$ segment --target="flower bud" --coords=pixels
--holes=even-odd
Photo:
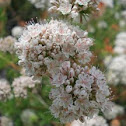
[[[72,91],[72,86],[68,85],[66,88],[66,92],[69,93]]]

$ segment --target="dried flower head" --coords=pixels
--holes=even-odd
[[[98,114],[99,110],[103,112],[111,110],[112,104],[110,101],[109,97],[111,93],[107,84],[106,85],[106,80],[104,76],[101,71],[93,67],[90,69],[86,66],[87,67],[82,67],[78,65],[75,63],[70,63],[69,61],[65,61],[60,68],[60,72],[53,76],[52,80],[52,84],[56,87],[51,90],[50,95],[50,99],[52,99],[53,100],[52,105],[50,109],[55,118],[59,118],[62,123],[66,123],[71,122],[79,119],[82,123],[87,115],[88,117],[92,117],[96,114]]]
[[[52,74],[56,73],[60,64],[67,60],[77,62],[80,64],[84,64],[90,62],[90,57],[91,59],[92,54],[89,49],[90,47],[93,43],[92,39],[87,37],[87,32],[82,30],[77,27],[72,26],[65,23],[61,21],[53,20],[52,19],[49,23],[43,24],[32,24],[27,26],[19,40],[19,42],[17,42],[15,46],[17,49],[17,53],[19,57],[20,61],[19,60],[19,65],[21,65],[25,68],[27,73],[29,76],[33,76],[36,78],[41,78],[43,74],[51,73]]]

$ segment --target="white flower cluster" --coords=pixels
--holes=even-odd
[[[21,119],[23,123],[23,126],[33,126],[33,123],[37,121],[38,119],[38,118],[34,111],[30,109],[26,109],[22,111],[24,112],[21,113]]]
[[[112,8],[114,7],[114,1],[112,0],[101,0],[102,3],[106,5],[105,6]]]
[[[93,67],[90,69],[86,66],[85,68],[81,67],[75,63],[70,63],[69,61],[65,61],[60,68],[60,69],[59,73],[58,73],[52,77],[52,84],[56,87],[50,91],[50,99],[54,100],[53,101],[52,105],[50,108],[51,112],[54,116],[56,118],[60,118],[61,123],[66,123],[71,122],[78,119],[83,122],[85,117],[85,116],[92,117],[96,114],[98,114],[99,110],[103,112],[111,109],[112,105],[112,104],[109,99],[110,93],[110,91],[106,83],[105,77],[104,76],[101,71]]]
[[[107,22],[103,21],[99,21],[98,24],[98,28],[103,29],[107,28],[108,26]]]
[[[0,51],[14,53],[15,52],[14,45],[16,41],[16,39],[14,37],[10,36],[3,38],[0,39]]]
[[[21,97],[26,98],[27,96],[27,92],[28,88],[31,89],[35,87],[36,83],[38,83],[38,82],[33,80],[32,77],[22,76],[18,77],[20,78],[15,78],[12,84],[13,90],[15,97]]]
[[[6,80],[1,79],[0,82],[0,100],[4,100],[3,101],[9,98],[11,90],[11,88],[9,84]]]
[[[114,104],[112,108],[112,111],[111,111],[104,113],[105,117],[105,118],[110,120],[115,118],[120,115],[124,114],[125,111],[123,107],[119,105]]]
[[[49,0],[27,0],[32,3],[36,8],[44,10],[49,7]]]
[[[123,5],[124,7],[126,4],[126,0],[119,0],[119,2],[118,0],[119,4]]]
[[[122,84],[126,85],[126,68],[125,70],[126,66],[126,56],[124,55],[121,55],[117,56],[111,59],[110,63],[109,64],[107,67],[108,71],[107,69],[107,79],[109,83],[114,85],[118,85],[119,83]]]
[[[86,118],[84,123],[83,123],[78,120],[72,122],[70,126],[108,126],[108,125],[105,119],[101,116],[96,116],[91,119],[87,118]]]
[[[80,64],[84,64],[90,62],[90,57],[91,59],[92,54],[89,49],[90,47],[93,43],[92,39],[88,38],[87,36],[87,32],[82,30],[77,27],[72,26],[65,23],[61,21],[52,20],[48,23],[43,25],[44,24],[34,24],[28,25],[24,31],[23,30],[23,35],[20,37],[19,42],[17,42],[15,46],[17,49],[17,53],[19,57],[19,65],[22,65],[26,70],[27,75],[32,76],[36,78],[41,78],[43,74],[49,73],[53,74],[56,73],[58,68],[60,64],[67,60],[73,61],[76,62],[76,61]]]
[[[70,15],[70,17],[75,18],[80,14],[87,14],[92,12],[93,11],[99,10],[98,9],[98,5],[100,1],[101,0],[50,0],[50,1],[52,5],[52,7],[48,10],[51,11],[56,11],[62,13],[64,15]]]
[[[14,125],[13,121],[9,118],[5,116],[1,116],[0,119],[0,126],[14,126]]]
[[[114,50],[115,53],[120,54],[126,54],[126,32],[122,32],[118,34],[116,38]]]
[[[107,68],[107,79],[109,83],[114,85],[118,85],[119,83],[122,84],[126,85],[126,68],[125,70],[126,66],[126,54],[125,56],[126,52],[126,32],[122,32],[118,34],[116,38],[114,50],[114,54],[115,53],[118,55],[114,57],[110,56],[106,57],[104,62]]]

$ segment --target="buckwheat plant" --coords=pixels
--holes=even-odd
[[[19,59],[19,65],[23,66],[26,70],[27,75],[32,76],[36,79],[41,79],[43,75],[47,75],[50,77],[52,89],[50,93],[49,97],[52,101],[52,104],[50,108],[51,112],[55,118],[59,118],[62,123],[70,123],[75,120],[79,120],[84,123],[85,117],[92,117],[100,112],[110,111],[112,106],[110,99],[111,92],[109,88],[106,83],[106,80],[103,73],[95,67],[91,67],[90,63],[92,55],[90,48],[93,44],[93,39],[88,37],[88,32],[81,29],[77,26],[73,26],[68,23],[64,21],[56,20],[50,20],[49,22],[44,24],[42,23],[36,23],[30,22],[25,28],[22,35],[19,40],[15,45]],[[83,14],[87,14],[97,10],[98,5],[99,1],[97,0],[84,0],[86,1],[78,0],[51,0],[53,7],[49,10],[55,10],[61,12],[61,14],[66,15],[73,17],[78,15],[82,16]]]

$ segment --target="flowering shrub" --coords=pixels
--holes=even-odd
[[[50,93],[50,99],[52,100],[52,104],[50,108],[51,112],[55,118],[59,118],[62,123],[68,123],[78,119],[83,123],[85,116],[92,117],[100,112],[99,110],[103,112],[109,110],[111,110],[112,104],[110,101],[109,97],[111,93],[106,83],[106,79],[100,70],[98,70],[94,67],[90,68],[85,64],[90,64],[92,54],[89,47],[93,45],[93,40],[87,37],[88,32],[82,30],[78,27],[76,27],[62,21],[52,20],[48,23],[43,24],[41,23],[34,23],[28,24],[24,30],[22,35],[19,40],[15,45],[17,52],[19,60],[19,65],[23,66],[26,70],[27,76],[32,76],[36,79],[41,79],[43,75],[48,75],[51,79],[52,86],[54,86]],[[54,0],[50,2],[54,5],[51,9],[59,11],[64,15],[68,14],[73,14],[77,13],[78,14],[89,13],[97,9],[98,1],[89,0],[87,1],[75,0],[77,1],[67,1],[69,0],[61,1],[56,1]],[[19,82],[23,79],[15,79],[13,84],[15,96],[19,96],[23,94],[24,97],[28,93],[25,90],[26,86],[23,86],[23,82]],[[22,84],[22,88],[17,88],[19,87],[18,83]],[[31,85],[28,83],[28,87]]]

